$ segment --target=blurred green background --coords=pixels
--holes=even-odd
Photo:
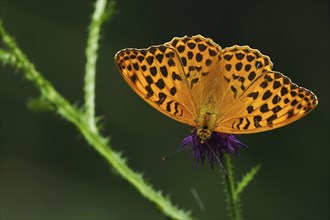
[[[239,137],[250,149],[240,151],[243,159],[233,159],[239,177],[259,162],[262,167],[256,178],[248,187],[242,197],[244,216],[248,219],[329,219],[329,20],[329,1],[282,2],[224,1],[215,2],[197,1],[118,1],[117,6],[117,15],[103,27],[99,60],[97,66],[96,110],[98,115],[104,115],[103,135],[110,135],[113,148],[124,153],[129,160],[129,165],[138,171],[142,171],[148,180],[157,188],[169,194],[173,201],[181,207],[193,210],[193,215],[201,219],[227,219],[221,177],[218,170],[211,170],[209,165],[197,166],[190,156],[190,152],[184,151],[163,162],[161,157],[175,152],[184,137],[189,134],[190,128],[167,117],[155,110],[137,96],[122,79],[114,64],[113,57],[118,50],[129,47],[143,48],[169,41],[176,36],[201,34],[212,39],[223,47],[246,44],[270,56],[274,64],[274,69],[287,75],[296,83],[312,90],[319,97],[319,104],[313,112],[297,122],[273,131]],[[50,112],[38,113],[26,109],[27,101],[38,96],[38,92],[32,84],[22,79],[22,74],[9,67],[0,67],[1,140],[1,219],[166,219],[163,215],[122,179],[113,173],[107,164],[85,141],[74,126]],[[20,47],[37,68],[67,100],[81,105],[84,97],[82,91],[85,57],[84,52],[87,36],[87,29],[93,9],[91,1],[5,1],[1,0],[1,17],[9,33],[14,36]],[[192,196],[192,187],[197,191],[207,209],[201,210]]]

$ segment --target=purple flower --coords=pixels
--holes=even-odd
[[[201,161],[201,163],[204,163],[205,157],[209,157],[208,158],[213,169],[214,162],[219,163],[222,167],[221,161],[225,153],[234,154],[239,157],[238,150],[239,147],[243,147],[247,148],[247,146],[238,140],[234,135],[216,132],[212,132],[211,136],[206,142],[202,143],[198,136],[196,134],[196,129],[192,134],[187,137],[182,141],[182,145],[179,150],[190,148],[193,150],[192,155],[197,162]]]

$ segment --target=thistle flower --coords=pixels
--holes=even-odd
[[[192,157],[198,162],[201,161],[202,165],[204,163],[205,157],[207,157],[213,169],[214,162],[218,163],[219,161],[222,167],[221,161],[225,153],[232,155],[234,154],[239,157],[238,148],[242,147],[247,148],[247,146],[238,140],[234,135],[230,134],[215,132],[212,133],[210,138],[206,142],[202,143],[198,136],[196,134],[196,129],[190,135],[183,139],[182,146],[178,149],[181,150],[188,148],[192,148]]]

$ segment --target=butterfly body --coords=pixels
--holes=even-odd
[[[201,106],[199,113],[196,119],[196,123],[197,135],[202,143],[206,142],[211,136],[211,134],[217,126],[217,123],[218,113],[214,110],[217,109],[214,102],[213,102],[211,98],[210,98],[208,102]]]

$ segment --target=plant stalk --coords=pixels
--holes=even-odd
[[[239,198],[236,194],[235,180],[234,175],[233,166],[231,161],[231,157],[229,155],[225,154],[224,159],[225,167],[227,171],[228,175],[227,176],[224,172],[223,177],[223,178],[225,185],[225,191],[227,204],[227,208],[229,217],[233,220],[242,220]]]

